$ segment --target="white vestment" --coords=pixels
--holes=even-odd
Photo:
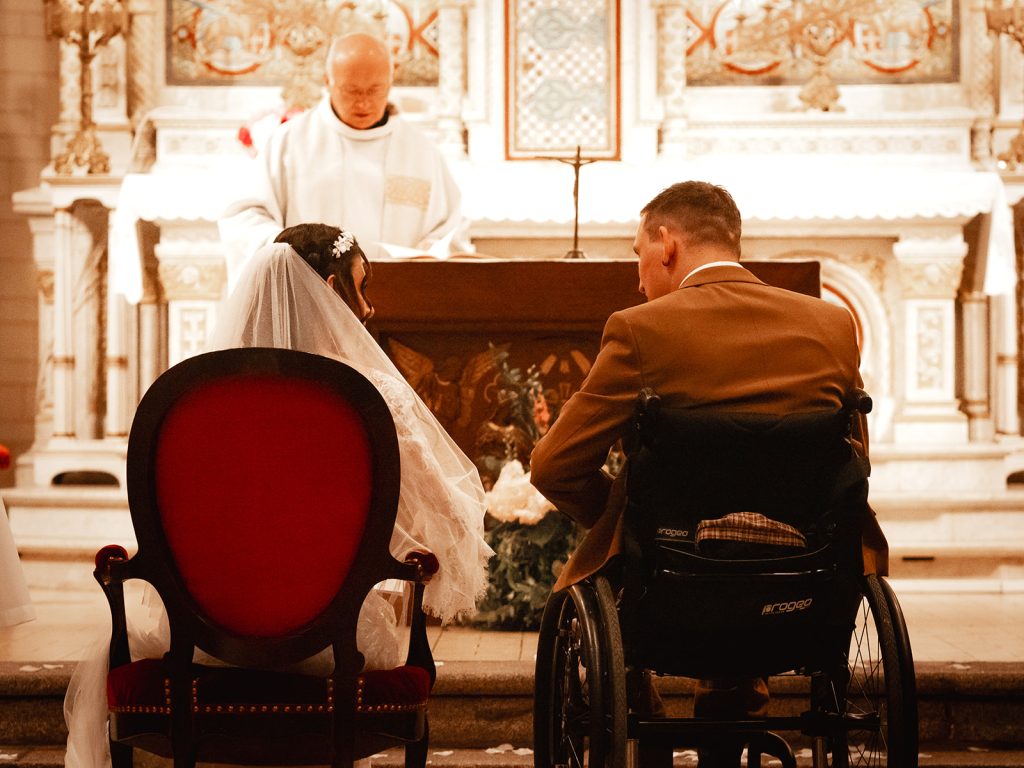
[[[326,96],[317,106],[277,128],[252,164],[252,178],[244,180],[240,198],[228,207],[218,225],[226,250],[230,289],[245,262],[258,248],[271,242],[283,228],[303,223],[325,223],[352,232],[369,259],[380,257],[379,242],[424,250],[457,232],[462,222],[459,211],[460,193],[439,150],[416,128],[395,114],[382,126],[363,130],[352,129],[337,118]]]

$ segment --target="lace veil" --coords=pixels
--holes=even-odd
[[[324,280],[287,244],[272,244],[259,249],[246,265],[233,292],[219,315],[211,349],[257,346],[287,348],[339,359],[357,369],[377,387],[392,411],[400,444],[401,483],[398,513],[390,550],[400,559],[413,548],[427,548],[439,558],[440,571],[425,588],[424,609],[446,621],[473,611],[487,584],[486,562],[492,552],[483,539],[484,493],[476,468],[459,448],[349,308]]]

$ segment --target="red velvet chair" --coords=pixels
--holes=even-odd
[[[427,701],[435,673],[421,608],[424,577],[437,571],[437,559],[427,554],[400,564],[388,551],[398,500],[400,470],[397,440],[389,409],[376,389],[354,369],[334,360],[288,350],[252,348],[221,351],[193,357],[167,371],[149,389],[136,412],[128,447],[128,497],[140,549],[130,560],[122,547],[107,546],[97,554],[95,574],[111,604],[112,626],[108,695],[111,750],[115,768],[131,765],[134,747],[174,758],[175,767],[197,762],[344,765],[392,745],[405,744],[406,766],[425,764],[428,732]],[[404,667],[362,673],[363,658],[356,648],[356,619],[364,597],[374,584],[390,577],[415,582],[409,655]],[[171,649],[163,658],[129,661],[122,582],[135,578],[151,582],[165,603],[171,629]],[[330,678],[274,671],[308,658],[330,646],[336,663]],[[222,667],[193,664],[196,647],[232,666]]]

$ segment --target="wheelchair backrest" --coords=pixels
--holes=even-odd
[[[735,512],[754,512],[814,534],[819,524],[851,484],[863,481],[867,474],[866,460],[857,458],[850,443],[851,411],[847,408],[781,415],[696,409],[668,409],[649,391],[641,396],[637,417],[637,442],[629,456],[627,485],[629,504],[626,518],[641,541],[665,534],[681,543],[693,543],[697,524]]]
[[[637,417],[637,435],[628,460],[625,550],[621,615],[628,662],[667,674],[695,677],[756,676],[800,668],[822,669],[838,657],[837,648],[848,638],[851,607],[857,603],[856,579],[862,571],[859,559],[859,514],[867,492],[868,461],[857,456],[850,441],[853,407],[780,415],[713,410],[664,408],[655,394],[641,394]],[[699,523],[739,512],[755,513],[798,530],[805,540],[798,548],[751,543],[741,521],[736,541],[718,541],[714,553],[697,544]]]

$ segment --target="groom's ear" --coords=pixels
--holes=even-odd
[[[659,226],[659,235],[663,249],[662,256],[662,265],[671,269],[678,252],[677,243],[672,234],[665,226]]]

